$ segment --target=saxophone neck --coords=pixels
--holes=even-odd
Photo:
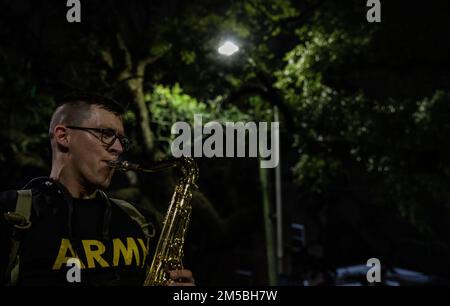
[[[197,165],[195,161],[192,157],[182,157],[177,159],[177,164],[181,171],[183,175],[183,176],[182,180],[193,185],[194,189],[196,189],[197,188],[196,183],[198,179],[199,174],[199,170]]]
[[[182,157],[178,158],[172,158],[161,161],[156,163],[149,167],[142,167],[141,165],[129,162],[130,161],[121,161],[117,160],[108,162],[108,165],[112,168],[119,171],[129,171],[131,170],[141,172],[157,172],[168,169],[176,167],[180,168],[184,176],[191,177],[195,182],[197,179],[199,170],[197,165],[195,161],[192,157]]]

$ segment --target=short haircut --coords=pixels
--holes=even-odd
[[[75,92],[64,96],[56,101],[58,106],[53,115],[50,122],[49,133],[50,137],[53,137],[53,130],[57,124],[74,125],[80,125],[91,116],[90,112],[91,106],[97,106],[110,112],[119,117],[121,117],[125,112],[124,108],[116,101],[112,98],[95,93],[83,92]]]

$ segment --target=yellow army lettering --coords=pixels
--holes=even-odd
[[[132,264],[134,258],[137,266],[144,266],[146,257],[148,254],[148,245],[146,246],[143,240],[139,238],[137,239],[138,243],[137,244],[135,239],[131,237],[126,237],[126,245],[118,238],[113,239],[112,243],[113,251],[112,263],[111,264],[101,256],[105,253],[106,249],[105,245],[101,241],[95,240],[81,240],[84,249],[87,266],[84,264],[74,250],[69,239],[61,239],[60,247],[55,261],[52,268],[54,270],[59,270],[64,264],[64,267],[70,258],[76,258],[80,261],[82,269],[89,268],[118,266],[122,256],[124,264],[128,266]],[[139,252],[140,248],[142,252],[142,260]]]

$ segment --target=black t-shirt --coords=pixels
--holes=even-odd
[[[20,261],[19,285],[132,285],[139,286],[144,282],[146,266],[151,262],[153,253],[156,247],[158,235],[155,220],[149,213],[140,210],[154,226],[150,229],[151,237],[145,236],[139,224],[130,218],[124,210],[113,202],[106,199],[99,195],[94,199],[84,200],[71,198],[68,202],[63,196],[52,191],[33,190],[33,201],[32,226],[24,232],[21,244]],[[0,265],[4,271],[10,247],[9,243],[11,227],[0,217],[0,225],[2,233],[0,237]],[[16,198],[15,191],[0,193],[0,209],[1,213],[14,210]],[[77,279],[74,265],[66,265],[69,258],[77,258],[80,262],[82,267],[79,274],[81,282],[69,282]]]

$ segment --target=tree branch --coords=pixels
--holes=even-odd
[[[104,49],[99,49],[99,55],[103,62],[112,70],[114,67],[114,62],[113,57],[111,53]]]
[[[292,116],[294,112],[285,104],[281,96],[276,89],[271,86],[267,86],[261,83],[256,84],[247,84],[243,86],[236,91],[231,93],[226,99],[226,101],[231,101],[238,100],[239,98],[254,94],[258,95],[267,100],[272,106],[277,106],[279,110],[283,115],[286,121],[286,126],[289,130],[293,129],[294,125],[294,120]]]
[[[132,62],[131,55],[128,48],[125,43],[121,34],[117,32],[116,37],[116,39],[119,50],[122,52],[123,60],[123,67],[121,71],[119,73],[117,79],[119,81],[128,77],[131,73],[133,67]]]
[[[298,27],[299,24],[305,24],[309,17],[322,6],[329,0],[321,0],[323,1],[317,2],[306,8],[297,16],[294,16],[280,19],[279,21],[282,27],[283,26],[290,25],[290,24],[294,25]]]

